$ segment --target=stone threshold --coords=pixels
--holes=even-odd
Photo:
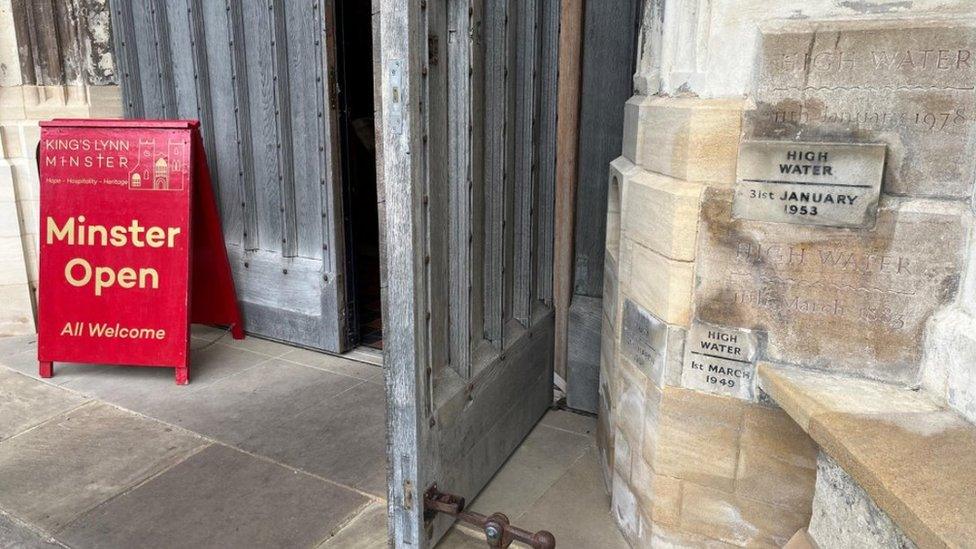
[[[758,365],[758,385],[797,422],[825,452],[838,463],[919,547],[968,547],[976,538],[976,426],[921,391],[875,381],[764,363]]]

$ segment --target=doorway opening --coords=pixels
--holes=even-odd
[[[371,3],[358,0],[338,0],[335,5],[336,73],[339,147],[343,190],[343,206],[345,231],[348,314],[349,346],[362,345],[381,351],[383,346],[380,288],[380,267],[374,117]]]

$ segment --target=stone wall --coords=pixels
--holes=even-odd
[[[817,447],[801,428],[754,386],[756,359],[927,388],[976,421],[976,261],[972,241],[976,82],[976,8],[969,2],[666,1],[646,2],[634,96],[626,103],[623,154],[610,165],[598,438],[615,519],[634,547],[781,546],[810,520],[817,474]],[[768,175],[796,151],[847,176],[817,171],[818,178]]]
[[[624,155],[611,165],[609,220],[601,390],[600,440],[617,521],[634,546],[782,546],[809,518],[816,468],[816,446],[785,413],[759,399],[750,382],[701,391],[703,377],[683,374],[687,344],[708,336],[694,320],[699,215],[704,197],[714,189],[727,190],[734,184],[737,147],[741,130],[742,101],[637,96],[626,105]],[[725,334],[745,342],[749,334]]]
[[[835,462],[822,452],[818,457],[818,470],[812,516],[809,529],[810,536],[820,547],[835,549],[862,549],[872,547],[898,549],[916,549],[915,545],[872,500],[868,494]]]
[[[122,116],[121,93],[114,81],[114,65],[111,49],[111,32],[107,0],[68,0],[54,4],[57,10],[45,10],[46,2],[0,1],[0,335],[32,334],[35,330],[35,300],[38,278],[39,189],[35,153],[40,134],[37,121],[55,118],[109,118]],[[44,35],[53,26],[59,27],[57,31]]]

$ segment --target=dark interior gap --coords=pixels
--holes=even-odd
[[[373,86],[371,3],[358,0],[336,0],[336,80],[338,87],[340,158],[343,186],[343,207],[345,227],[349,341],[350,345],[363,345],[379,349],[383,347],[380,289],[379,237],[377,215],[377,183],[376,179]]]

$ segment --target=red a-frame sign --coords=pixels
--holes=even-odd
[[[229,325],[236,340],[245,337],[197,121],[115,120],[56,120],[42,123],[39,152],[40,188],[40,256],[38,360],[40,377],[52,377],[54,361],[143,366],[173,367],[178,385],[189,383],[189,322]]]

